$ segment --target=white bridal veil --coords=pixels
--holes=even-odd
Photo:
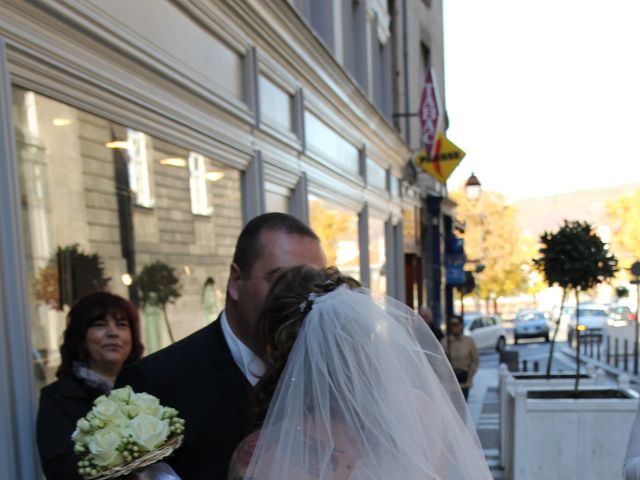
[[[260,480],[341,479],[362,480],[411,479],[492,479],[456,378],[440,345],[424,321],[405,305],[387,297],[376,299],[368,289],[352,289],[342,286],[332,292],[312,298],[312,308],[305,318],[274,395],[245,478]]]

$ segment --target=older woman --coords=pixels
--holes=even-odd
[[[77,421],[89,412],[95,398],[111,391],[116,378],[124,364],[139,360],[143,351],[139,329],[139,318],[137,310],[128,300],[107,292],[94,292],[83,297],[73,306],[68,315],[68,322],[60,350],[62,362],[57,372],[58,380],[42,389],[37,420],[37,440],[42,466],[47,480],[80,479],[77,465],[79,458],[74,454],[71,436]]]

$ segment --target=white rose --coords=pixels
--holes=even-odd
[[[128,403],[134,393],[131,387],[127,385],[127,386],[117,389],[112,390],[111,394],[110,394],[109,398],[114,401],[125,404]]]
[[[94,405],[92,412],[97,419],[101,420],[107,424],[123,425],[126,424],[127,420],[118,403],[115,402],[104,396],[100,396],[94,401]]]
[[[159,399],[149,394],[145,393],[136,393],[131,397],[130,404],[138,408],[140,412],[146,414],[161,418],[163,408],[160,404]]]
[[[141,413],[139,407],[132,405],[123,405],[122,409],[125,414],[129,418],[131,419],[136,417],[137,416]]]
[[[130,435],[136,442],[144,447],[148,450],[152,450],[156,447],[164,442],[168,437],[170,432],[168,420],[160,420],[152,415],[144,414],[140,414],[130,422],[128,427]]]
[[[111,467],[122,463],[122,458],[117,449],[121,442],[121,436],[119,430],[112,428],[106,428],[95,432],[89,442],[89,449],[93,456],[94,462],[98,465]]]

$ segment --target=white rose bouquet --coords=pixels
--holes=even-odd
[[[97,398],[91,411],[77,422],[76,429],[72,435],[75,451],[81,458],[79,465],[79,472],[85,479],[100,480],[122,476],[152,464],[167,456],[181,445],[184,429],[184,420],[178,417],[178,411],[172,408],[162,406],[157,398],[145,393],[136,393],[127,386],[113,391],[107,396],[103,395]]]

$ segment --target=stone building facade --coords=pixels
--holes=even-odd
[[[224,305],[227,275],[237,236],[246,220],[266,211],[286,211],[308,222],[319,233],[329,260],[373,289],[417,305],[426,299],[425,210],[426,195],[444,195],[441,187],[411,166],[419,143],[417,118],[403,119],[406,95],[410,109],[416,111],[425,68],[434,67],[441,85],[444,79],[441,0],[276,0],[67,0],[47,2],[0,2],[0,316],[1,336],[0,381],[6,387],[0,400],[0,478],[39,478],[33,427],[39,388],[52,381],[59,361],[58,349],[70,304],[91,285],[101,285],[140,304],[147,351],[154,351],[214,321]],[[165,305],[141,304],[141,292],[132,284],[141,273],[158,265],[173,272],[180,292]],[[405,267],[409,260],[421,268],[408,273]]]

